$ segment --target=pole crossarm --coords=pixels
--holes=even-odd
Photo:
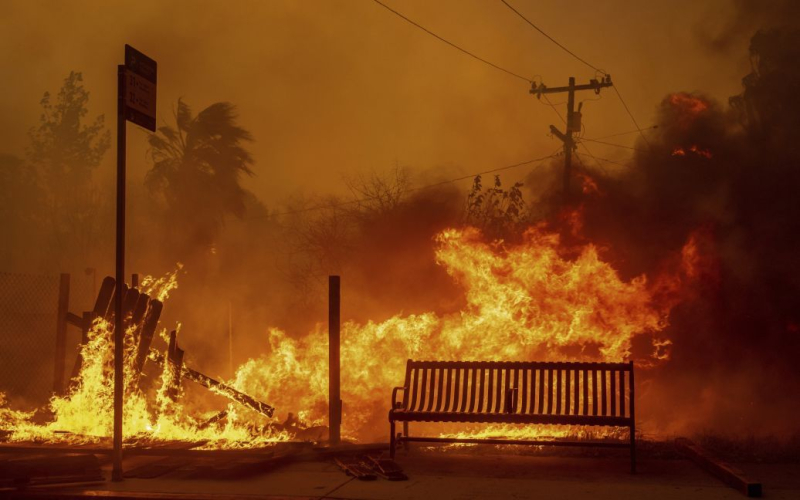
[[[550,130],[553,135],[554,135],[563,142],[567,143],[570,139],[567,135],[561,132],[558,128],[553,125],[550,125]]]
[[[593,90],[597,93],[599,93],[600,89],[613,86],[613,82],[611,80],[611,75],[608,75],[601,80],[591,79],[590,83],[572,86],[548,87],[542,83],[539,84],[533,83],[530,93],[537,95],[537,98],[544,94],[548,94],[589,90]]]
[[[575,85],[575,77],[569,77],[569,86],[555,87],[549,88],[542,84],[533,83],[530,93],[535,94],[538,100],[544,94],[568,92],[567,108],[566,129],[563,133],[555,125],[550,125],[550,132],[564,143],[564,150],[563,194],[565,203],[570,203],[571,160],[575,142],[573,138],[573,133],[581,131],[581,103],[579,103],[577,112],[575,108],[575,91],[594,90],[596,94],[600,94],[600,89],[613,86],[610,75],[606,74],[601,80],[593,79],[587,84]]]

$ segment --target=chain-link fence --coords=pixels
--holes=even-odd
[[[5,393],[16,409],[34,408],[45,404],[52,393],[54,385],[56,342],[56,330],[60,279],[58,275],[32,275],[5,273],[0,272],[0,392]],[[69,311],[78,314],[91,308],[95,276],[93,272],[72,275],[69,284]],[[65,361],[67,377],[74,362],[81,333],[75,327],[68,327],[66,338]]]

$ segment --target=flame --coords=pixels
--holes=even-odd
[[[590,195],[598,195],[602,194],[596,182],[593,178],[588,175],[584,173],[579,173],[578,175],[581,181],[581,186],[583,194]]]
[[[359,437],[374,428],[376,437],[384,432],[390,388],[402,384],[407,359],[467,360],[597,360],[620,361],[630,359],[632,339],[638,335],[652,336],[652,357],[645,364],[651,366],[668,359],[670,342],[656,335],[667,326],[670,309],[678,302],[682,276],[665,275],[650,283],[644,275],[625,282],[609,264],[602,261],[594,244],[582,246],[573,260],[562,255],[560,236],[541,225],[528,229],[521,244],[486,243],[477,228],[448,229],[436,236],[436,259],[464,289],[467,305],[461,312],[442,315],[431,312],[392,317],[383,322],[343,323],[341,336],[342,384],[344,435]],[[322,324],[307,335],[296,338],[279,329],[268,330],[270,352],[247,362],[237,373],[235,386],[244,392],[260,394],[284,411],[303,411],[310,424],[319,424],[327,420],[328,360],[327,332]],[[508,432],[534,437],[543,432],[528,426]]]
[[[53,396],[48,405],[53,418],[46,424],[32,423],[33,413],[18,412],[6,408],[4,395],[0,394],[0,429],[10,431],[9,441],[66,442],[73,444],[96,443],[113,435],[113,326],[103,318],[96,318],[88,334],[88,342],[79,350],[83,360],[81,371],[74,386],[65,396]],[[202,428],[200,424],[205,418],[196,419],[187,413],[183,404],[166,396],[170,378],[169,365],[162,372],[161,385],[157,392],[154,403],[138,388],[137,377],[133,365],[134,354],[133,331],[129,330],[125,335],[123,428],[127,442],[135,441],[139,443],[163,440],[175,440],[195,442],[207,442],[206,447],[222,448],[266,445],[279,441],[288,440],[290,436],[284,432],[267,430],[253,433],[252,425],[253,415],[240,414],[239,409],[229,405],[227,419],[223,424]],[[179,269],[159,279],[147,277],[142,280],[143,287],[151,296],[166,299],[169,292],[177,287],[177,273]]]
[[[703,99],[685,92],[672,93],[668,98],[670,104],[681,111],[685,115],[696,117],[709,109],[709,103]]]
[[[713,155],[709,149],[703,148],[696,145],[693,145],[689,147],[688,151],[707,159],[712,159]],[[682,147],[675,147],[672,152],[672,156],[687,156],[687,150]]]
[[[564,248],[560,235],[541,223],[526,230],[520,243],[487,242],[476,228],[446,229],[434,238],[436,262],[463,288],[466,305],[456,313],[398,314],[380,322],[342,324],[341,366],[344,436],[353,439],[383,436],[390,389],[402,384],[407,359],[468,360],[524,360],[623,361],[631,358],[632,340],[640,335],[652,342],[652,353],[640,366],[653,366],[669,358],[670,341],[658,335],[667,326],[670,309],[680,301],[684,281],[693,277],[700,262],[696,241],[690,240],[676,259],[681,262],[650,280],[644,275],[625,281],[610,264],[602,260],[593,244]],[[328,360],[327,330],[321,323],[305,336],[295,336],[276,328],[268,329],[269,351],[240,365],[230,385],[273,405],[301,427],[320,426],[327,422]],[[293,438],[294,426],[255,425],[262,417],[230,405],[227,420],[208,426],[199,425],[210,416],[194,417],[183,398],[168,395],[169,368],[162,371],[160,389],[149,397],[137,388],[132,366],[133,341],[126,343],[124,427],[128,443],[173,440],[201,442],[208,448],[261,446]],[[0,407],[0,427],[11,431],[11,440],[91,442],[111,436],[113,389],[111,380],[112,332],[107,321],[98,318],[89,334],[89,340],[81,352],[85,361],[76,387],[67,395],[50,400],[53,420],[40,426],[31,422],[32,415]],[[583,431],[570,428],[495,426],[477,432],[516,436],[574,435]],[[165,298],[177,285],[177,272],[156,280],[148,277],[141,282],[151,296]],[[563,215],[570,234],[580,230],[580,212]]]

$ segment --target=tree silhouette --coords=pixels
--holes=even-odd
[[[91,259],[90,254],[97,249],[103,223],[102,197],[92,184],[92,173],[99,165],[110,144],[110,135],[104,124],[104,115],[99,115],[90,125],[84,122],[88,109],[89,93],[83,86],[82,73],[73,71],[65,79],[57,97],[53,100],[47,91],[40,102],[43,109],[38,126],[29,131],[30,144],[27,150],[27,161],[34,170],[42,193],[42,220],[51,226],[46,230],[60,251],[54,254],[55,260],[54,264],[62,267],[74,257],[79,259],[78,265],[86,265]]]
[[[252,141],[252,134],[236,124],[235,105],[225,102],[214,103],[195,116],[187,104],[179,99],[175,113],[175,127],[165,125],[149,137],[153,166],[145,178],[146,185],[154,192],[163,196],[167,209],[167,217],[173,244],[178,245],[175,249],[181,259],[198,246],[212,248],[227,213],[240,218],[244,215],[247,193],[239,184],[241,173],[252,175],[253,158],[243,146],[244,142]]]
[[[800,71],[796,62],[800,56],[800,30],[760,30],[751,38],[750,53],[752,71],[742,79],[743,93],[731,98],[730,103],[739,113],[740,119],[753,138],[762,141],[770,141],[772,146],[794,152],[800,129],[800,116],[796,111],[800,105],[797,89],[800,85]]]
[[[83,86],[82,73],[73,71],[65,80],[54,103],[49,92],[45,93],[40,103],[43,109],[39,126],[32,129],[29,134],[31,143],[28,149],[28,160],[39,172],[42,181],[50,193],[58,199],[65,198],[58,194],[86,188],[90,184],[92,171],[98,166],[103,156],[110,146],[110,136],[104,125],[104,116],[100,115],[90,124],[84,124],[83,121],[88,112],[89,93]]]

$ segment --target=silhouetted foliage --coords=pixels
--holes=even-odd
[[[61,194],[69,190],[86,188],[90,184],[92,172],[99,164],[110,145],[110,135],[104,124],[104,116],[100,115],[90,124],[84,124],[84,119],[88,113],[89,92],[84,88],[82,74],[74,71],[65,79],[54,103],[49,92],[45,93],[40,103],[43,109],[39,126],[32,129],[29,134],[31,142],[28,151],[28,160],[39,172],[41,181],[53,197],[62,198]]]
[[[75,257],[84,263],[89,261],[91,252],[98,246],[104,213],[101,209],[104,200],[92,183],[92,172],[99,166],[105,153],[110,148],[110,133],[105,128],[103,115],[99,115],[89,125],[83,121],[88,113],[89,92],[83,87],[82,73],[72,71],[65,80],[56,98],[52,99],[50,93],[46,92],[41,100],[42,112],[39,125],[29,131],[30,144],[27,150],[28,166],[34,169],[41,194],[40,205],[42,221],[49,225],[46,229],[52,241],[60,250],[54,257],[58,266]]]
[[[236,124],[235,106],[231,103],[220,102],[213,104],[194,116],[186,103],[179,99],[175,113],[175,127],[165,125],[149,137],[153,166],[146,176],[146,184],[153,192],[163,195],[167,209],[168,221],[177,251],[184,255],[196,245],[207,248],[212,247],[227,213],[240,218],[244,215],[247,192],[239,184],[241,174],[254,175],[250,167],[254,160],[242,143],[252,141],[250,133]]]
[[[466,224],[479,228],[488,239],[496,239],[513,240],[521,236],[522,231],[530,222],[528,210],[521,191],[522,183],[518,182],[514,184],[507,190],[503,189],[499,175],[495,176],[493,186],[485,189],[482,183],[482,178],[479,174],[474,180],[472,188],[468,196],[465,218]]]
[[[800,127],[800,115],[794,111],[800,107],[800,69],[796,63],[800,58],[800,30],[772,30],[758,32],[751,38],[750,53],[752,72],[742,79],[744,90],[742,94],[732,97],[730,101],[733,106],[740,114],[740,118],[752,136],[760,140],[771,140],[774,146],[781,147],[796,144]]]

